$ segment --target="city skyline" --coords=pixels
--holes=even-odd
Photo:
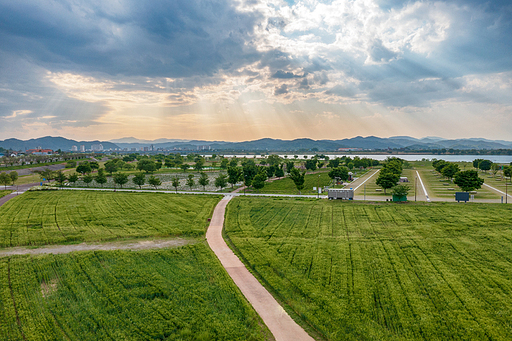
[[[112,140],[129,136],[150,140],[162,138],[234,141],[245,141],[268,137],[289,140],[298,138],[339,139],[361,136],[398,136],[458,138],[481,138],[511,140],[512,122],[512,46],[511,41],[512,7],[507,1],[403,1],[399,0],[313,1],[143,1],[121,0],[116,2],[80,1],[45,2],[32,0],[0,3],[0,97],[0,140],[11,138],[27,139],[45,136],[60,136],[76,139]]]

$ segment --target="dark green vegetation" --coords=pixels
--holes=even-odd
[[[288,177],[285,178],[267,183],[266,182],[262,193],[283,194],[297,194],[299,193],[293,181]],[[301,194],[314,194],[317,192],[313,192],[313,187],[318,187],[319,184],[321,186],[319,187],[328,186],[332,181],[329,177],[327,172],[321,172],[323,173],[306,174],[305,177],[304,189]]]
[[[28,192],[9,201],[0,208],[0,247],[30,245],[57,244],[90,241],[103,241],[121,238],[134,238],[168,236],[202,236],[207,226],[207,221],[220,197],[214,196],[163,194],[159,193],[139,193],[76,191],[42,191],[40,192]]]
[[[443,340],[456,339],[479,340],[512,340],[512,222],[512,207],[496,204],[457,204],[453,203],[417,204],[366,203],[297,199],[239,197],[232,200],[228,207],[225,233],[248,266],[258,275],[264,284],[302,320],[330,340]]]
[[[262,330],[258,317],[245,300],[208,247],[201,243],[183,248],[134,252],[126,251],[108,251],[84,252],[61,255],[29,256],[0,257],[0,339],[5,340],[174,340],[262,340],[267,331]]]

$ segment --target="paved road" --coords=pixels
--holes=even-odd
[[[16,186],[7,186],[7,188],[6,189],[14,191],[14,192],[8,195],[1,198],[0,199],[0,207],[4,204],[9,200],[17,196],[18,195],[23,193],[32,187],[35,186],[39,185],[39,183],[31,183],[33,184],[28,184]],[[4,189],[4,186],[1,186],[0,189]]]
[[[293,320],[272,296],[246,268],[243,264],[227,245],[222,237],[222,231],[224,223],[224,216],[226,206],[233,196],[227,195],[216,205],[206,236],[209,246],[217,256],[228,273],[244,295],[262,319],[274,336],[277,341],[286,340],[294,341],[309,340],[314,340],[298,325]]]

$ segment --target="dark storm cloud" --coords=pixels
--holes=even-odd
[[[49,69],[61,69],[102,72],[113,75],[121,74],[125,75],[175,77],[186,77],[196,75],[210,75],[221,69],[235,68],[258,59],[258,52],[247,43],[251,38],[258,13],[239,13],[230,1],[217,0],[191,1],[186,0],[166,1],[162,0],[144,1],[129,0],[121,1],[119,8],[110,8],[116,4],[103,4],[85,1],[76,5],[60,2],[19,1],[0,3],[0,49],[25,56]]]

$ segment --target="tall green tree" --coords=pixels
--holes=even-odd
[[[234,166],[234,167],[229,166],[227,170],[228,176],[228,184],[229,182],[232,186],[232,188],[233,188],[235,184],[243,179],[243,172],[241,168],[239,167]]]
[[[115,173],[113,176],[114,183],[117,184],[122,188],[124,184],[126,184],[128,181],[128,175],[124,173]]]
[[[207,174],[203,172],[201,172],[200,177],[198,181],[198,182],[202,187],[203,185],[203,189],[205,192],[205,188],[209,183],[209,179]]]
[[[157,166],[155,162],[151,160],[147,159],[142,159],[144,160],[140,160],[137,164],[137,169],[143,171],[144,171],[147,173],[152,173],[156,171],[157,170]]]
[[[59,171],[55,172],[54,179],[58,184],[61,188],[63,185],[63,184],[67,179],[66,175],[61,171],[63,170],[57,170]]]
[[[13,171],[9,173],[9,176],[11,180],[12,184],[12,186],[14,186],[16,181],[18,180],[19,176],[17,172],[15,171]]]
[[[215,177],[215,183],[214,181],[215,186],[220,188],[221,190],[225,187],[226,187],[228,182],[227,181],[227,176],[225,175],[226,174],[220,173],[216,179]]]
[[[144,173],[140,172],[136,174],[135,175],[132,179],[132,181],[135,185],[139,186],[139,190],[144,185],[146,181],[146,177]]]
[[[93,180],[94,179],[92,175],[88,174],[86,174],[82,177],[82,181],[87,185],[88,188],[89,186],[89,185]]]
[[[175,189],[176,194],[177,192],[177,190],[180,184],[180,182],[178,176],[174,176],[172,179],[172,185]]]
[[[201,172],[202,168],[203,169],[205,162],[204,158],[200,157],[201,158],[197,158],[195,164],[194,163],[194,168],[197,172]]]
[[[451,180],[454,176],[454,175],[460,171],[459,167],[457,164],[453,163],[450,162],[443,167],[441,171],[441,174]]]
[[[264,186],[267,179],[267,174],[264,172],[259,172],[254,178],[252,182],[252,187],[258,191],[262,189]]]
[[[455,174],[454,179],[454,183],[459,186],[462,190],[466,192],[481,188],[482,184],[484,183],[484,179],[480,178],[477,171],[473,170],[465,170],[467,171],[462,171]]]
[[[294,168],[293,168],[290,173],[290,177],[294,183],[296,187],[299,192],[299,196],[301,194],[301,190],[304,189],[305,178],[305,174],[307,173],[303,172],[301,173],[298,169]]]
[[[4,185],[4,189],[6,189],[6,186],[10,184],[11,183],[11,179],[9,175],[6,173],[0,173],[0,184]]]
[[[230,161],[226,158],[222,158],[220,165],[220,168],[223,169],[227,169],[229,162]]]
[[[187,187],[188,185],[191,191],[192,189],[195,185],[194,179],[194,175],[193,174],[189,174],[188,176],[187,183]]]
[[[399,180],[400,178],[400,174],[397,174],[385,169],[382,169],[376,181],[376,184],[384,189],[384,193],[386,194],[386,190],[391,188],[395,186]]]
[[[348,179],[349,177],[347,168],[343,166],[339,167],[337,167],[330,170],[328,174],[329,177],[334,180],[335,179],[339,179],[343,181],[349,180]]]
[[[75,173],[71,174],[68,178],[68,182],[73,184],[77,181],[78,181],[79,178],[77,174]]]
[[[80,162],[76,169],[76,172],[80,173],[83,175],[87,174],[92,172],[92,168],[89,162],[87,161],[83,161],[85,162]]]
[[[162,184],[161,180],[158,178],[152,175],[151,175],[149,179],[148,178],[148,183],[154,187],[156,189]]]
[[[188,164],[184,163],[183,162],[180,166],[180,167],[183,171],[184,172],[188,171],[186,170],[189,169],[190,166]]]

